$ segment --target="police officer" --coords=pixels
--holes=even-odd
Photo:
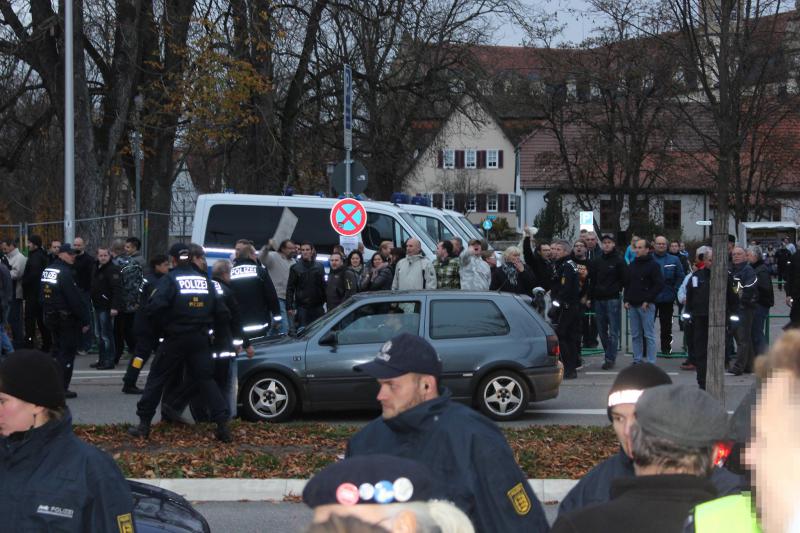
[[[105,452],[80,440],[73,432],[71,414],[66,404],[58,365],[46,353],[30,350],[21,350],[10,355],[0,366],[0,518],[0,532],[36,531],[83,532],[134,532],[134,503],[129,486],[112,457]]]
[[[74,279],[72,269],[77,253],[68,242],[61,246],[56,260],[41,273],[41,294],[45,323],[52,336],[52,355],[62,367],[65,398],[74,398],[78,395],[69,389],[75,359],[82,334],[89,330],[90,316]]]
[[[140,419],[139,425],[130,429],[129,434],[136,437],[149,437],[151,420],[160,401],[165,384],[180,366],[185,363],[190,377],[207,403],[211,420],[217,424],[215,435],[219,441],[230,442],[232,438],[227,424],[228,412],[225,400],[214,379],[211,334],[221,343],[229,342],[228,327],[230,313],[207,275],[204,249],[199,245],[178,243],[171,248],[170,255],[175,268],[159,281],[145,309],[148,316],[164,334],[164,340],[159,348],[148,377],[143,395],[137,405],[137,414]]]
[[[557,240],[552,243],[551,248],[556,263],[555,267],[557,276],[556,281],[551,288],[552,306],[548,314],[555,328],[561,350],[561,354],[564,365],[564,379],[577,379],[577,366],[579,357],[577,344],[575,342],[575,333],[578,329],[581,315],[580,307],[580,300],[581,290],[577,264],[569,258],[572,251],[570,243],[565,240]]]
[[[512,452],[498,426],[473,409],[452,401],[452,393],[440,385],[442,364],[433,346],[423,338],[403,332],[384,344],[374,360],[354,368],[377,379],[379,386],[378,400],[382,407],[382,416],[369,423],[350,439],[346,454],[348,458],[382,453],[415,459],[430,468],[438,480],[448,485],[447,491],[455,505],[468,514],[478,532],[536,532],[548,530],[547,520],[541,505],[515,460]]]
[[[238,245],[236,261],[230,271],[230,286],[240,307],[244,332],[250,338],[264,336],[273,319],[277,321],[281,320],[280,308],[277,293],[268,271],[256,259],[255,248],[250,244],[245,243]]]

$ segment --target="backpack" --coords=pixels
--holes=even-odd
[[[120,274],[122,290],[122,296],[124,312],[134,312],[139,308],[141,301],[141,292],[144,285],[144,278],[143,271],[140,264],[130,258],[120,259],[117,264],[121,269]]]

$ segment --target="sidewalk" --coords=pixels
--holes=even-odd
[[[159,478],[161,479],[133,479],[137,481],[173,491],[194,502],[251,501],[280,502],[287,498],[300,497],[307,480],[301,479],[233,479],[228,478],[190,479]],[[569,479],[529,479],[528,482],[541,502],[560,502],[578,481]]]

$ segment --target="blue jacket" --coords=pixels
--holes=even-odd
[[[665,253],[662,257],[653,252],[652,256],[655,262],[659,264],[664,280],[665,285],[659,294],[656,298],[655,303],[671,303],[675,301],[677,297],[677,292],[686,274],[678,257],[669,253]]]
[[[41,427],[0,439],[0,531],[18,531],[101,532],[134,531],[133,516],[134,504],[129,486],[112,458],[106,453],[78,439],[72,432],[71,416],[68,411],[62,420],[50,422]]]
[[[517,464],[510,448],[499,428],[487,418],[467,406],[452,402],[450,391],[440,389],[441,396],[423,403],[389,419],[378,418],[371,422],[350,439],[347,450],[347,457],[375,454],[388,454],[417,460],[429,467],[436,478],[446,481],[453,502],[471,518],[477,532],[547,532],[549,528],[542,506],[528,484],[526,477]]]
[[[635,477],[633,461],[620,449],[617,453],[594,467],[574,486],[560,504],[558,511],[559,516],[580,510],[591,505],[606,503],[610,500],[610,490],[612,483],[615,479]],[[733,473],[724,468],[714,468],[710,477],[712,483],[720,496],[738,493],[748,488],[744,477]]]

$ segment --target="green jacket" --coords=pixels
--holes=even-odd
[[[703,503],[695,507],[687,520],[683,533],[714,533],[718,532],[731,533],[761,533],[755,514],[752,498],[750,493],[745,492],[720,498]]]

